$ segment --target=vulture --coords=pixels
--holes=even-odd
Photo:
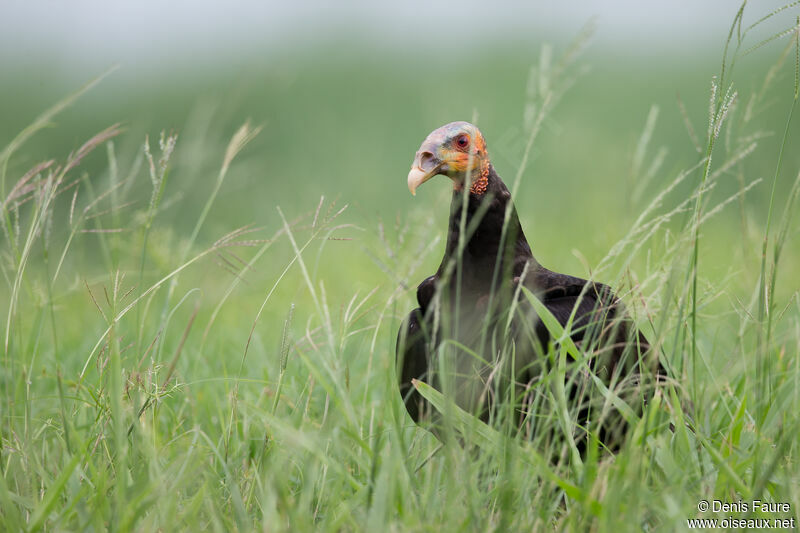
[[[418,285],[416,293],[418,305],[403,321],[397,339],[397,374],[401,394],[410,417],[438,435],[437,424],[442,418],[414,387],[413,380],[423,381],[437,389],[463,409],[492,424],[500,421],[499,405],[513,405],[503,420],[512,420],[514,429],[536,432],[536,422],[557,408],[542,401],[542,388],[553,384],[542,379],[558,362],[558,350],[552,350],[555,340],[531,301],[535,296],[563,327],[572,320],[568,331],[585,358],[566,361],[565,393],[574,422],[574,440],[583,451],[591,431],[608,449],[618,448],[626,431],[626,422],[607,401],[609,392],[598,394],[598,380],[637,411],[647,399],[644,375],[652,377],[662,372],[656,357],[651,357],[649,344],[607,285],[547,270],[536,260],[523,231],[509,191],[491,163],[483,135],[476,126],[466,122],[451,122],[431,132],[417,151],[407,181],[412,196],[420,185],[439,174],[451,178],[453,187],[444,256],[436,272]]]

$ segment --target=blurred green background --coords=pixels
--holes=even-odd
[[[416,200],[406,193],[404,177],[417,146],[429,131],[448,121],[478,119],[501,176],[511,182],[521,161],[526,134],[523,127],[530,69],[539,62],[543,43],[553,43],[555,61],[594,13],[589,9],[565,21],[543,9],[525,9],[525,15],[487,16],[485,36],[475,15],[466,17],[464,29],[442,30],[438,16],[413,3],[385,14],[375,7],[348,26],[341,21],[365,6],[347,4],[326,25],[324,12],[285,28],[280,36],[265,40],[260,22],[270,31],[277,19],[300,15],[287,8],[251,8],[264,21],[230,21],[205,39],[185,28],[204,14],[151,11],[152,35],[133,21],[125,32],[127,11],[91,14],[91,1],[68,9],[61,6],[64,31],[43,35],[37,49],[14,8],[7,6],[6,29],[18,28],[4,36],[0,145],[4,145],[41,111],[92,77],[117,64],[120,68],[57,119],[53,129],[37,136],[38,142],[14,158],[10,169],[19,174],[41,159],[65,155],[94,133],[117,121],[123,123],[127,133],[116,141],[121,169],[139,151],[145,134],[155,138],[162,129],[180,134],[173,179],[183,196],[172,213],[179,228],[193,225],[190,206],[204,201],[228,138],[246,118],[266,127],[237,164],[218,201],[208,235],[247,223],[268,224],[275,221],[275,207],[311,209],[320,195],[353,205],[351,211],[371,221],[377,215],[390,219],[415,210],[442,212],[431,199],[446,199],[446,182],[435,182]],[[564,242],[575,243],[594,263],[621,229],[590,224],[599,211],[623,211],[627,217],[637,213],[636,199],[627,194],[632,185],[631,160],[652,104],[660,108],[650,156],[663,144],[670,152],[652,188],[697,159],[677,105],[679,93],[701,138],[706,126],[710,77],[718,73],[727,29],[738,3],[716,2],[704,7],[674,7],[684,14],[658,21],[660,13],[634,12],[630,4],[619,2],[596,8],[595,35],[578,63],[589,70],[578,77],[545,124],[525,173],[517,201],[535,244],[537,233],[548,234],[566,206],[586,206],[570,212],[576,223],[558,227]],[[757,88],[784,45],[784,39],[744,57],[736,67],[732,81],[745,99]],[[794,71],[789,60],[759,113],[759,128],[779,134],[790,103]],[[793,21],[788,15],[757,31],[748,45]],[[769,161],[776,157],[778,136],[766,139],[758,151]],[[754,208],[763,207],[767,186],[760,186],[750,194]],[[393,23],[410,30],[406,39],[388,30],[397,10],[404,16]],[[773,169],[754,162],[748,179],[769,176]],[[747,6],[753,19],[775,6],[757,2]],[[549,250],[553,262],[569,261],[569,249]],[[800,156],[793,150],[783,166],[788,177]],[[253,33],[235,40],[237,22]],[[242,8],[230,15],[221,10],[218,17],[244,16],[250,12]],[[123,33],[109,39],[115,22]],[[706,31],[699,35],[690,31],[698,24]],[[159,42],[170,35],[175,44]]]
[[[321,196],[349,206],[341,221],[355,225],[336,234],[353,240],[328,243],[322,277],[332,302],[347,301],[354,293],[406,284],[412,288],[439,264],[441,242],[414,272],[393,271],[379,237],[381,223],[390,238],[396,228],[411,227],[424,241],[443,235],[450,185],[443,179],[430,182],[415,199],[408,194],[404,179],[419,142],[434,128],[453,120],[478,120],[500,175],[511,184],[521,164],[527,135],[526,107],[540,103],[531,71],[556,62],[588,27],[593,34],[568,73],[569,86],[543,124],[515,200],[537,259],[552,269],[585,277],[624,234],[648,201],[680,172],[700,160],[679,109],[679,98],[698,137],[705,137],[710,81],[719,70],[728,25],[735,11],[728,2],[647,12],[624,1],[574,16],[531,7],[515,18],[511,12],[478,20],[469,7],[454,19],[464,25],[445,32],[439,21],[449,8],[411,4],[384,12],[358,3],[307,17],[288,8],[237,5],[230,16],[202,7],[194,14],[172,7],[163,12],[120,8],[95,15],[90,1],[68,9],[59,5],[24,32],[20,24],[32,11],[19,4],[5,8],[18,17],[15,29],[4,35],[3,76],[0,80],[0,145],[5,145],[42,110],[113,65],[120,67],[63,113],[9,162],[8,182],[41,160],[64,157],[99,130],[120,121],[126,132],[114,141],[121,177],[141,154],[145,134],[156,140],[161,130],[180,134],[152,244],[165,246],[164,268],[169,264],[169,250],[188,236],[209,194],[230,135],[247,119],[265,128],[235,162],[196,244],[202,246],[243,225],[262,227],[261,239],[280,227],[277,205],[292,219],[312,214]],[[702,275],[711,279],[732,278],[737,289],[749,290],[758,272],[757,242],[765,220],[769,188],[794,83],[791,57],[758,105],[748,131],[768,134],[744,164],[744,182],[765,178],[739,202],[734,203],[704,227]],[[743,104],[758,89],[787,42],[784,38],[740,58],[731,78]],[[90,235],[76,242],[66,265],[83,277],[107,274],[96,238]],[[778,182],[779,198],[787,193],[800,159],[796,122]],[[100,192],[108,181],[106,153],[98,149],[81,167]],[[258,268],[258,278],[276,275],[292,256],[288,243],[281,243]],[[146,209],[150,186],[144,166],[133,179],[131,214]],[[655,105],[659,115],[638,174],[632,162],[649,114]],[[785,12],[751,34],[745,48],[793,22]],[[742,182],[731,174],[721,179],[712,196],[714,204],[739,191]],[[305,283],[298,272],[280,286],[294,300]],[[646,183],[642,178],[663,147],[663,163]],[[266,308],[265,322],[284,316],[286,304]],[[747,6],[753,20],[775,6],[764,3]],[[697,172],[675,194],[684,198],[700,179]],[[228,273],[212,267],[207,292]],[[797,260],[796,239],[789,240],[787,261]],[[121,242],[133,245],[140,232],[131,230]],[[780,284],[790,294],[798,283]],[[259,282],[251,288],[256,296],[264,289]],[[14,16],[4,18],[8,30],[14,23]],[[676,230],[687,219],[673,220]],[[639,264],[648,260],[644,249]]]
[[[475,120],[484,132],[497,171],[511,184],[522,162],[527,133],[526,108],[541,103],[535,74],[555,67],[577,37],[593,34],[564,77],[568,86],[543,124],[515,198],[526,233],[540,262],[556,270],[585,277],[625,233],[646,204],[678,173],[700,160],[678,105],[683,101],[689,122],[702,140],[705,134],[711,77],[719,71],[728,26],[736,10],[731,2],[654,8],[621,1],[574,15],[561,8],[532,7],[481,14],[480,6],[468,5],[454,13],[450,29],[441,24],[453,7],[413,4],[382,9],[362,3],[303,9],[240,3],[226,10],[201,3],[193,12],[174,6],[114,7],[105,12],[90,1],[42,12],[19,3],[6,5],[0,86],[0,145],[5,145],[42,110],[114,64],[119,68],[62,113],[8,162],[6,187],[38,161],[63,158],[99,130],[119,121],[126,130],[114,143],[120,175],[125,177],[141,153],[146,134],[154,141],[162,130],[179,133],[178,145],[151,243],[154,275],[171,265],[174,251],[188,236],[212,188],[230,135],[247,119],[265,128],[234,163],[196,243],[197,249],[246,224],[264,229],[253,238],[265,238],[281,227],[277,206],[291,219],[309,220],[321,197],[349,207],[338,222],[354,225],[336,232],[347,240],[327,242],[320,272],[331,302],[345,302],[357,292],[414,285],[437,267],[443,244],[435,245],[413,272],[403,268],[420,251],[408,245],[397,254],[389,249],[403,228],[410,228],[418,243],[443,236],[450,188],[445,179],[431,181],[416,198],[409,196],[404,179],[419,142],[435,127],[454,120]],[[765,221],[771,180],[793,89],[794,71],[790,54],[749,120],[746,134],[764,134],[756,151],[743,162],[743,174],[723,176],[709,199],[715,205],[758,177],[766,179],[704,226],[702,277],[732,280],[730,298],[746,300],[759,270],[756,248]],[[738,59],[731,78],[743,105],[758,91],[787,41],[779,39]],[[81,279],[107,275],[110,255],[102,256],[99,238],[88,234],[75,242],[66,263],[67,271]],[[287,242],[280,242],[257,267],[248,294],[257,299],[293,255]],[[284,298],[265,309],[264,323],[278,323],[290,301],[305,298],[303,277],[295,271],[279,286]],[[795,121],[777,188],[779,199],[787,194],[800,160]],[[99,192],[109,182],[106,150],[98,150],[80,166]],[[143,166],[131,181],[128,213],[141,213],[147,206],[150,184]],[[745,49],[792,24],[791,13],[784,12],[750,34]],[[224,268],[209,266],[201,283],[210,300],[229,283]],[[633,160],[649,115],[655,109],[658,118],[638,170]],[[133,219],[114,245],[139,250],[141,235]],[[765,2],[748,5],[750,23],[780,4]],[[658,246],[640,251],[633,267],[642,266],[659,253]],[[683,199],[700,180],[697,172],[673,194]],[[786,253],[791,265],[799,258],[793,230]],[[794,292],[798,279],[778,284],[784,297]],[[646,170],[659,158],[663,161],[645,181]],[[670,222],[675,230],[685,223],[687,215]],[[413,307],[413,290],[408,290],[404,306]],[[54,233],[68,231],[56,220]],[[97,227],[113,227],[108,216]],[[65,198],[60,216],[68,216]],[[253,317],[255,303],[244,316]]]

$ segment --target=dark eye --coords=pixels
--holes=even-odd
[[[469,145],[470,139],[469,141],[469,136],[465,134],[461,134],[463,135],[459,135],[456,139],[456,146],[461,149],[466,149]]]

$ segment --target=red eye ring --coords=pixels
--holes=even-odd
[[[470,142],[469,136],[465,134],[460,134],[456,139],[456,146],[461,149],[465,149],[469,146]]]

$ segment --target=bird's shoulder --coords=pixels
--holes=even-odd
[[[531,283],[536,291],[545,302],[566,298],[576,298],[580,296],[585,300],[592,301],[600,301],[607,305],[615,303],[616,297],[611,288],[607,285],[577,277],[559,273],[540,267],[534,271],[531,277]]]
[[[435,294],[438,275],[432,275],[423,280],[417,287],[417,298],[420,309],[424,312],[427,310]]]

